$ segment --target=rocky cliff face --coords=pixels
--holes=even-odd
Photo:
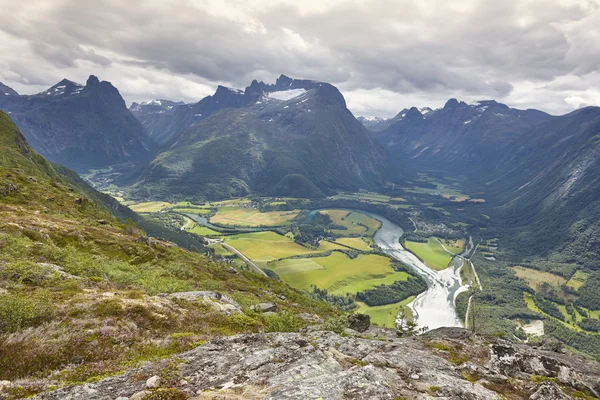
[[[465,169],[484,169],[490,165],[495,165],[503,153],[504,149],[525,138],[527,132],[536,126],[551,119],[549,115],[537,110],[517,110],[491,100],[475,102],[470,104],[451,99],[442,108],[437,110],[412,108],[401,112],[389,122],[389,127],[374,136],[395,156],[397,161],[411,168],[438,168],[464,174]]]
[[[50,400],[83,398],[92,400],[109,399],[252,399],[471,399],[554,399],[595,398],[600,394],[600,375],[598,363],[576,356],[564,353],[551,342],[536,346],[517,345],[498,339],[479,337],[459,328],[442,328],[414,338],[396,338],[391,331],[372,327],[364,333],[348,330],[344,336],[325,331],[242,335],[214,340],[167,362],[155,363],[96,383],[67,388],[40,396],[39,400]]]
[[[120,163],[138,162],[147,158],[157,145],[148,137],[142,125],[128,110],[118,90],[108,82],[102,81],[91,75],[85,86],[65,79],[45,91],[35,95],[21,95],[8,91],[0,97],[0,109],[6,111],[23,133],[33,148],[49,160],[80,171],[92,168],[101,168]]]

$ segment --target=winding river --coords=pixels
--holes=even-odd
[[[469,289],[461,284],[460,271],[464,262],[463,257],[467,257],[473,250],[473,242],[470,237],[464,252],[459,256],[454,258],[450,266],[443,271],[436,271],[431,269],[412,253],[403,248],[399,240],[405,232],[399,225],[377,214],[359,210],[353,210],[369,216],[381,222],[381,226],[374,236],[374,241],[387,255],[404,263],[425,279],[428,285],[428,289],[419,295],[408,305],[411,309],[418,326],[429,330],[441,327],[459,327],[463,326],[456,312],[455,305],[455,299],[458,294]],[[314,209],[311,214],[319,211]]]
[[[428,267],[412,253],[403,248],[399,241],[405,232],[400,226],[384,217],[370,212],[359,210],[352,210],[372,217],[381,222],[381,226],[374,236],[374,243],[389,256],[407,265],[426,280],[428,287],[426,291],[420,294],[408,305],[411,309],[418,326],[429,330],[441,327],[462,327],[462,323],[458,317],[455,307],[455,299],[458,294],[469,289],[461,284],[460,271],[464,263],[464,258],[468,256],[474,249],[472,238],[469,239],[464,251],[460,256],[454,257],[453,261],[449,267],[441,271],[436,271]],[[204,217],[191,214],[185,215],[200,224],[219,231],[228,231],[220,227],[213,225]],[[312,218],[320,210],[312,210],[307,218]],[[254,231],[251,229],[244,229],[244,231]]]

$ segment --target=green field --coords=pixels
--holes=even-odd
[[[371,307],[361,302],[357,302],[359,307],[355,312],[367,314],[371,317],[371,322],[383,327],[394,328],[396,318],[400,311],[408,304],[414,300],[415,296],[412,296],[399,303],[396,303],[387,305]]]
[[[334,252],[330,256],[306,259],[285,260],[268,263],[268,267],[277,273],[283,281],[300,290],[311,290],[311,286],[315,285],[322,289],[326,289],[335,294],[341,294],[348,293],[353,294],[383,284],[389,284],[399,280],[406,280],[408,276],[405,272],[395,272],[391,267],[389,258],[378,255],[360,255],[356,258],[352,259],[342,253]]]
[[[579,289],[585,282],[587,279],[589,275],[588,273],[582,271],[578,271],[568,280],[567,285],[575,289]]]
[[[215,215],[209,219],[211,223],[224,225],[247,226],[276,226],[286,224],[298,215],[298,211],[280,211],[266,212],[262,213],[254,208],[228,207],[220,207]]]
[[[215,254],[223,256],[233,256],[234,254],[220,244],[216,243],[218,244],[214,244],[207,246],[214,250]]]
[[[380,226],[380,222],[364,214],[356,212],[352,212],[347,210],[323,210],[319,212],[329,216],[334,224],[346,227],[348,229],[335,229],[331,232],[338,236],[359,235],[372,236]]]
[[[463,250],[465,245],[465,241],[464,239],[454,240],[443,239],[439,239],[447,250],[454,254],[460,254]]]
[[[363,251],[367,251],[371,250],[370,246],[369,245],[366,241],[361,238],[340,238],[336,239],[336,243],[338,243]]]
[[[407,241],[404,242],[404,247],[413,253],[422,260],[429,267],[438,271],[445,269],[451,261],[451,255],[447,252],[444,249],[437,238],[430,237],[426,243]]]
[[[143,203],[132,204],[128,206],[131,210],[139,213],[148,212],[157,212],[166,208],[172,207],[173,204],[166,202],[141,202]]]
[[[190,207],[176,207],[172,209],[172,211],[182,213],[187,213],[191,214],[204,215],[208,214],[212,211],[210,208]]]
[[[341,246],[325,241],[321,242],[319,248],[313,249],[307,248],[294,242],[288,237],[280,235],[274,232],[266,231],[241,234],[226,237],[225,241],[249,258],[261,266],[265,266],[268,261],[300,255],[320,253],[335,249],[346,249]]]
[[[340,193],[337,195],[329,197],[331,199],[357,200],[358,201],[380,203],[388,203],[392,197],[389,196],[371,192],[361,192],[359,193]],[[400,199],[401,202],[405,199]]]
[[[189,232],[200,236],[222,236],[222,233],[203,226],[198,225],[196,224],[190,229],[185,229]]]
[[[546,272],[540,271],[533,269],[520,266],[516,266],[511,268],[515,273],[518,277],[526,281],[529,287],[536,290],[539,284],[543,282],[548,282],[551,286],[558,287],[568,282],[562,277]]]

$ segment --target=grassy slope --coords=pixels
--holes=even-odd
[[[294,313],[315,312],[325,317],[338,313],[330,305],[311,300],[281,282],[244,272],[233,274],[226,272],[224,267],[199,254],[182,250],[168,243],[142,237],[143,233],[134,225],[121,223],[88,196],[92,189],[74,186],[41,157],[31,150],[6,114],[0,113],[0,276],[0,379],[21,380],[20,385],[11,390],[14,399],[38,392],[51,385],[62,385],[101,377],[145,360],[159,358],[191,348],[196,344],[216,336],[272,328],[270,319],[249,311],[250,304],[266,301],[278,302],[281,309]],[[241,304],[245,312],[228,317],[206,303],[195,301],[181,301],[152,296],[156,294],[190,290],[215,290],[226,293]],[[68,275],[62,275],[41,262],[60,266]],[[285,296],[287,301],[280,300],[279,295]]]

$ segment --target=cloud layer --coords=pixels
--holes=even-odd
[[[483,0],[428,1],[400,0],[202,0],[150,0],[138,1],[102,0],[30,0],[23,2],[0,0],[4,16],[0,29],[0,80],[23,94],[38,92],[66,77],[83,83],[91,73],[112,82],[129,102],[165,98],[194,102],[213,92],[217,83],[243,88],[253,79],[272,81],[280,74],[331,82],[342,90],[352,111],[358,115],[390,116],[407,106],[440,106],[451,96],[467,101],[493,98],[518,108],[538,108],[558,115],[586,105],[600,105],[600,0],[510,0],[498,2]]]

